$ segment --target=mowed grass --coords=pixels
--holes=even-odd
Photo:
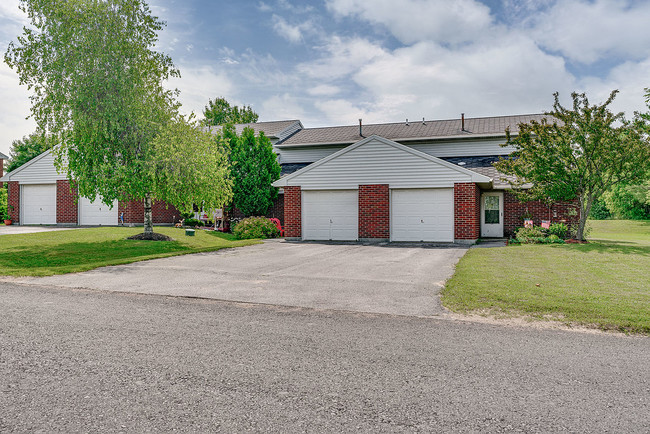
[[[104,266],[130,263],[145,260],[192,253],[214,251],[224,248],[245,246],[258,243],[258,240],[237,240],[233,235],[197,230],[194,237],[186,236],[183,229],[168,227],[155,227],[154,231],[172,237],[175,241],[143,241],[127,240],[128,237],[142,232],[143,228],[103,227],[26,234],[6,235],[0,236],[0,275],[21,276],[40,276],[85,271]]]
[[[447,283],[443,291],[443,304],[452,311],[509,317],[520,316],[534,319],[555,320],[571,325],[579,325],[607,330],[616,330],[631,333],[650,334],[650,221],[589,221],[593,229],[589,237],[590,244],[544,245],[525,245],[500,248],[470,249],[457,265],[455,274]]]

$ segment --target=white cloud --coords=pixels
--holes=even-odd
[[[606,78],[587,77],[580,80],[580,91],[585,91],[590,100],[591,104],[604,102],[612,90],[617,89],[620,91],[611,106],[611,110],[616,112],[621,111],[625,112],[626,118],[631,119],[634,111],[644,112],[648,112],[648,107],[644,100],[645,88],[650,87],[650,80],[648,77],[648,71],[650,71],[650,57],[640,62],[626,62],[613,69]]]
[[[8,156],[12,141],[23,137],[33,132],[36,128],[35,122],[31,119],[25,119],[30,113],[30,107],[29,94],[26,87],[19,85],[18,75],[4,63],[0,63],[0,99],[3,103],[2,115],[0,117],[0,132],[2,132],[0,139],[0,151]]]
[[[222,96],[232,102],[233,90],[233,83],[224,72],[215,70],[209,66],[186,66],[180,65],[181,78],[172,78],[167,83],[168,88],[177,88],[181,91],[179,99],[182,105],[182,111],[187,114],[194,112],[198,117],[202,117],[202,112],[209,99]]]
[[[302,39],[302,25],[290,25],[285,19],[278,15],[274,14],[272,17],[273,27],[274,30],[278,35],[291,42],[294,43],[300,42]]]
[[[338,94],[342,90],[337,86],[329,85],[325,84],[321,84],[310,88],[306,91],[311,95],[316,96],[330,96]]]
[[[364,65],[376,58],[384,56],[388,53],[379,45],[358,37],[352,38],[343,38],[336,36],[332,36],[324,46],[319,48],[323,52],[323,56],[315,61],[307,62],[297,65],[298,72],[313,78],[324,79],[340,78],[349,74],[357,70]]]
[[[533,31],[534,36],[542,45],[550,50],[557,51],[570,59],[587,64],[606,58],[625,58],[638,60],[650,56],[650,32],[648,28],[650,21],[650,1],[633,2],[624,0],[597,0],[593,1],[575,0],[560,1],[546,11],[536,15]]]
[[[24,25],[29,24],[29,20],[26,14],[19,9],[20,0],[3,0],[0,3],[0,19],[7,20],[11,21],[17,24]]]
[[[353,81],[358,89],[351,98],[318,101],[313,104],[329,119],[338,123],[354,123],[360,116],[369,122],[380,122],[398,119],[435,119],[455,117],[464,112],[469,116],[483,116],[538,112],[550,108],[553,91],[570,92],[575,84],[573,76],[567,72],[562,58],[544,53],[524,34],[504,33],[485,40],[480,43],[452,49],[427,41],[389,51],[370,41],[337,39],[341,47],[329,49],[325,57],[314,62],[300,65],[299,69],[310,73],[320,81],[319,86],[335,86]],[[364,53],[378,53],[357,63],[341,61],[340,53],[351,53],[350,44],[365,47]],[[327,77],[325,65],[338,65],[342,63],[351,67],[340,67]]]
[[[341,16],[347,16],[358,17],[369,22],[384,26],[403,43],[408,44],[423,40],[432,40],[442,43],[458,43],[474,40],[482,36],[492,21],[490,10],[486,5],[474,0],[403,0],[399,1],[391,0],[326,0],[328,9]]]
[[[260,120],[264,120],[268,121],[272,120],[289,119],[305,119],[305,111],[302,105],[296,96],[285,93],[280,95],[275,95],[263,101],[261,108],[258,112],[260,116]]]

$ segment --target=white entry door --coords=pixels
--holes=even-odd
[[[302,238],[306,240],[358,240],[358,190],[333,190],[311,191],[302,191]]]
[[[432,188],[430,189],[394,189],[391,193],[391,241],[399,241],[454,242],[454,213],[453,209],[454,197],[452,188]]]
[[[503,237],[504,232],[503,227],[503,192],[490,192],[488,193],[483,193],[481,197],[481,237],[495,237],[499,238]]]
[[[20,224],[56,224],[56,197],[57,195],[56,184],[40,184],[38,185],[22,185],[21,190],[22,198],[20,206],[20,211],[21,215]]]
[[[118,225],[118,200],[113,201],[112,207],[107,206],[97,197],[93,203],[87,198],[79,197],[79,225],[104,226],[114,226]]]

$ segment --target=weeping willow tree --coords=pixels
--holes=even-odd
[[[199,129],[198,123],[178,114],[177,92],[164,88],[163,83],[171,77],[180,76],[170,57],[154,49],[164,25],[143,0],[21,0],[21,9],[27,13],[31,23],[6,50],[5,61],[18,73],[21,83],[31,91],[31,114],[42,131],[57,138],[56,163],[76,185],[80,194],[93,200],[98,197],[107,205],[116,200],[144,200],[144,235],[153,239],[152,200],[163,200],[185,210],[194,202],[217,208],[232,198],[227,159],[217,138]]]

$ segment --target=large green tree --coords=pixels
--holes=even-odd
[[[242,106],[241,108],[235,105],[233,107],[223,96],[209,101],[208,105],[206,105],[203,112],[205,119],[204,121],[206,125],[210,125],[221,126],[229,124],[248,123],[254,123],[258,121],[259,115],[249,106]]]
[[[208,179],[221,190],[202,199],[206,206],[220,207],[231,197],[230,185],[221,178],[228,175],[224,169],[225,159],[218,156],[196,157],[210,148],[219,149],[208,134],[196,132],[197,125],[179,115],[175,91],[168,90],[162,85],[168,78],[180,75],[169,56],[153,50],[164,24],[153,15],[144,0],[21,0],[21,7],[29,16],[31,23],[18,38],[18,43],[10,43],[4,60],[18,72],[21,82],[31,90],[32,115],[42,131],[58,139],[57,164],[76,184],[81,195],[110,204],[115,198],[145,200],[145,236],[152,237],[153,231],[151,210],[152,200],[164,200],[182,208],[196,199],[196,191],[202,191],[202,181]],[[163,171],[176,174],[183,173],[183,177],[174,177]]]
[[[279,190],[271,185],[275,180],[279,179],[281,169],[270,141],[261,131],[257,137],[252,128],[245,128],[240,137],[230,139],[231,152],[230,157],[234,182],[234,205],[243,213],[248,216],[253,215],[263,215],[273,203]]]
[[[17,140],[13,140],[10,152],[10,160],[6,171],[12,171],[49,149],[56,143],[41,133],[36,132]]]
[[[495,166],[501,172],[516,177],[514,185],[521,199],[551,201],[579,199],[579,222],[576,237],[584,240],[585,223],[595,200],[611,187],[620,183],[630,183],[644,178],[649,166],[650,158],[650,147],[645,122],[637,115],[633,121],[626,120],[623,113],[613,113],[608,108],[618,92],[614,90],[603,104],[590,105],[586,94],[572,93],[573,107],[567,108],[560,104],[558,93],[554,94],[553,110],[545,113],[548,117],[540,122],[520,123],[518,135],[513,135],[506,131],[507,141],[504,145],[515,148],[509,158],[500,160]],[[521,188],[530,183],[530,188]]]

